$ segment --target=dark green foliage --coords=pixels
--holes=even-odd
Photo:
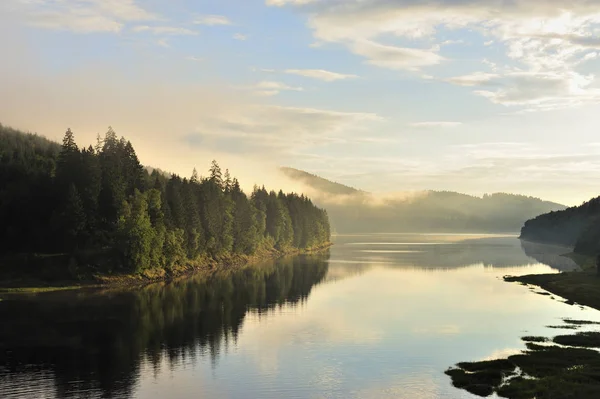
[[[495,360],[484,361],[476,362],[462,362],[457,364],[458,367],[466,371],[471,372],[477,372],[485,370],[494,370],[507,371],[507,372],[515,370],[515,365],[511,362],[505,359],[497,359]]]
[[[575,326],[586,325],[600,325],[600,322],[591,321],[585,320],[563,319],[564,322],[571,325],[577,325]]]
[[[85,212],[81,198],[74,184],[71,183],[64,203],[64,207],[60,217],[59,225],[64,234],[64,248],[76,248],[79,246],[83,232],[85,228],[86,224]]]
[[[61,239],[54,236],[54,227],[50,222],[58,205],[55,180],[58,157],[61,150],[61,146],[42,137],[32,134],[25,134],[7,127],[0,125],[0,227],[0,252],[27,252],[35,250],[46,251],[56,246]]]
[[[577,207],[572,207],[562,211],[557,211],[544,214],[526,222],[521,232],[521,238],[529,240],[558,244],[575,248],[575,252],[590,255],[595,255],[599,253],[600,249],[600,197],[591,200]]]
[[[549,339],[545,337],[533,336],[525,336],[521,338],[523,341],[530,342],[545,342],[549,341]]]
[[[217,257],[234,253],[252,255],[260,248],[286,250],[294,248],[304,249],[327,244],[330,238],[327,214],[315,206],[306,197],[256,189],[250,199],[241,189],[239,183],[227,170],[223,174],[217,162],[212,160],[208,179],[199,178],[195,169],[189,181],[173,174],[170,178],[158,170],[144,168],[139,161],[132,144],[123,138],[119,139],[111,127],[102,140],[99,136],[96,146],[81,149],[77,146],[74,133],[69,129],[64,136],[62,146],[35,135],[28,135],[0,126],[0,221],[3,228],[0,232],[0,254],[41,253],[118,253],[121,260],[114,265],[126,272],[137,272],[157,268],[169,270],[175,265],[207,255]],[[77,263],[77,273],[86,273],[85,264],[79,257]]]
[[[568,346],[585,347],[595,347],[600,348],[600,332],[580,332],[574,335],[564,335],[555,337],[553,340],[555,343]]]
[[[467,363],[459,363],[456,367],[445,372],[451,377],[455,386],[481,396],[487,396],[495,392],[501,397],[516,399],[545,398],[543,399],[562,398],[584,399],[600,397],[600,353],[594,350],[578,348],[565,348],[527,342],[527,351],[502,360]],[[555,337],[554,342],[572,345],[577,344],[584,346],[598,343],[598,332]],[[518,366],[524,375],[517,375],[513,372]]]
[[[451,369],[444,372],[452,378],[452,382],[455,387],[464,389],[473,394],[484,397],[490,396],[494,391],[494,386],[499,385],[503,378],[503,372],[498,370],[482,370],[474,373],[466,372],[461,369]]]

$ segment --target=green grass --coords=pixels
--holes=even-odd
[[[600,353],[594,350],[579,348],[566,348],[555,346],[540,345],[528,341],[527,350],[519,354],[510,356],[506,359],[491,361],[460,363],[454,368],[448,369],[445,373],[452,378],[453,385],[480,396],[488,396],[495,392],[501,397],[513,399],[529,399],[533,398],[544,399],[566,398],[589,399],[600,397]],[[520,368],[525,375],[533,378],[524,378],[513,373],[516,367]],[[579,334],[573,335],[579,339]]]
[[[579,328],[579,326],[575,325],[548,325],[547,328],[558,329],[566,329],[575,330]]]
[[[577,320],[571,319],[565,318],[567,319],[563,319],[564,322],[570,325],[578,326],[587,325],[600,325],[600,322],[583,320]]]
[[[505,277],[505,281],[510,282],[518,282],[538,286],[549,292],[567,299],[569,303],[576,303],[592,307],[600,310],[600,277],[596,273],[586,272],[570,272],[566,273],[554,274],[530,275],[515,277]]]
[[[569,335],[560,335],[550,339],[543,337],[522,337],[527,349],[521,353],[493,363],[488,362],[461,363],[446,372],[452,379],[453,385],[480,396],[488,396],[495,392],[498,396],[513,399],[570,399],[583,399],[600,398],[600,352],[587,348],[600,348],[600,332],[582,332]],[[577,254],[567,254],[570,258],[580,265],[583,271],[555,274],[506,277],[504,281],[539,287],[551,293],[566,298],[565,303],[586,305],[600,310],[600,277],[596,272],[595,259]],[[563,319],[565,324],[560,326],[548,326],[549,328],[574,329],[587,325],[600,325],[600,322],[580,320]],[[527,378],[517,376],[509,370],[519,367]],[[550,342],[568,347],[539,344],[545,342]],[[545,294],[538,291],[533,291],[539,294]]]
[[[600,347],[600,332],[580,332],[573,335],[566,335],[556,336],[553,340],[555,343],[568,346],[585,347],[592,347],[596,348]]]

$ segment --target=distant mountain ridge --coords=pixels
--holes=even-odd
[[[281,167],[280,171],[289,178],[296,181],[301,182],[313,189],[323,193],[337,195],[351,195],[360,193],[364,193],[363,191],[335,182],[326,179],[316,175],[298,169],[287,167]]]
[[[481,197],[449,191],[425,191],[412,193],[380,196],[335,182],[307,172],[291,168],[280,168],[288,178],[305,185],[317,193],[311,192],[314,201],[327,210],[332,221],[333,226],[338,233],[409,232],[463,232],[518,233],[526,221],[540,214],[567,209],[564,205],[528,196],[504,193],[487,194]]]

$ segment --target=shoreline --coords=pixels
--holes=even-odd
[[[556,274],[547,274],[516,276],[505,276],[503,281],[520,283],[535,286],[565,299],[567,303],[584,305],[600,311],[600,275],[587,271],[577,271],[575,272],[567,272]]]
[[[596,272],[594,259],[592,257],[572,252],[561,255],[562,256],[571,259],[580,266],[581,270],[577,271],[564,272],[553,274],[535,274],[519,276],[505,276],[504,281],[509,282],[513,282],[535,286],[543,289],[553,294],[563,298],[569,303],[576,303],[600,310],[600,275]]]
[[[481,397],[487,397],[493,394],[510,399],[570,397],[585,398],[597,398],[600,394],[600,383],[597,377],[600,373],[600,354],[595,348],[600,347],[600,331],[575,331],[565,335],[554,334],[550,337],[540,336],[526,336],[521,338],[525,345],[524,350],[516,354],[491,360],[460,362],[446,370],[445,374],[451,378],[453,386]],[[595,270],[593,259],[588,256],[572,253],[562,255],[576,261],[583,270],[563,273],[516,276],[505,276],[503,281],[538,287],[558,297],[565,298],[562,302],[572,305],[584,305],[600,311],[600,276]],[[599,325],[596,321],[563,319],[563,324],[558,326],[546,326],[552,328],[576,330],[585,325]]]
[[[0,294],[32,294],[73,290],[101,288],[139,288],[151,284],[162,282],[169,282],[177,279],[188,278],[202,273],[209,274],[225,271],[231,271],[258,264],[258,263],[290,256],[307,255],[322,252],[334,245],[331,241],[321,245],[305,249],[299,249],[295,248],[283,251],[272,248],[260,250],[252,255],[241,255],[237,254],[224,256],[215,259],[204,256],[197,259],[175,267],[170,272],[163,269],[147,270],[139,274],[93,274],[90,279],[79,281],[74,279],[54,282],[26,278],[22,280],[18,279],[6,282],[0,281]]]

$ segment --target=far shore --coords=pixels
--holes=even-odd
[[[330,242],[325,244],[311,248],[300,250],[295,248],[283,251],[273,249],[261,251],[251,256],[243,255],[229,255],[215,259],[207,257],[201,257],[196,260],[187,262],[174,268],[168,272],[164,270],[147,270],[140,274],[120,273],[100,273],[81,279],[75,279],[55,281],[46,281],[29,277],[19,278],[4,281],[0,281],[0,294],[33,294],[57,291],[113,287],[118,288],[135,288],[158,282],[166,282],[199,274],[210,274],[223,271],[239,269],[259,263],[284,257],[316,253],[329,249],[334,244]]]

